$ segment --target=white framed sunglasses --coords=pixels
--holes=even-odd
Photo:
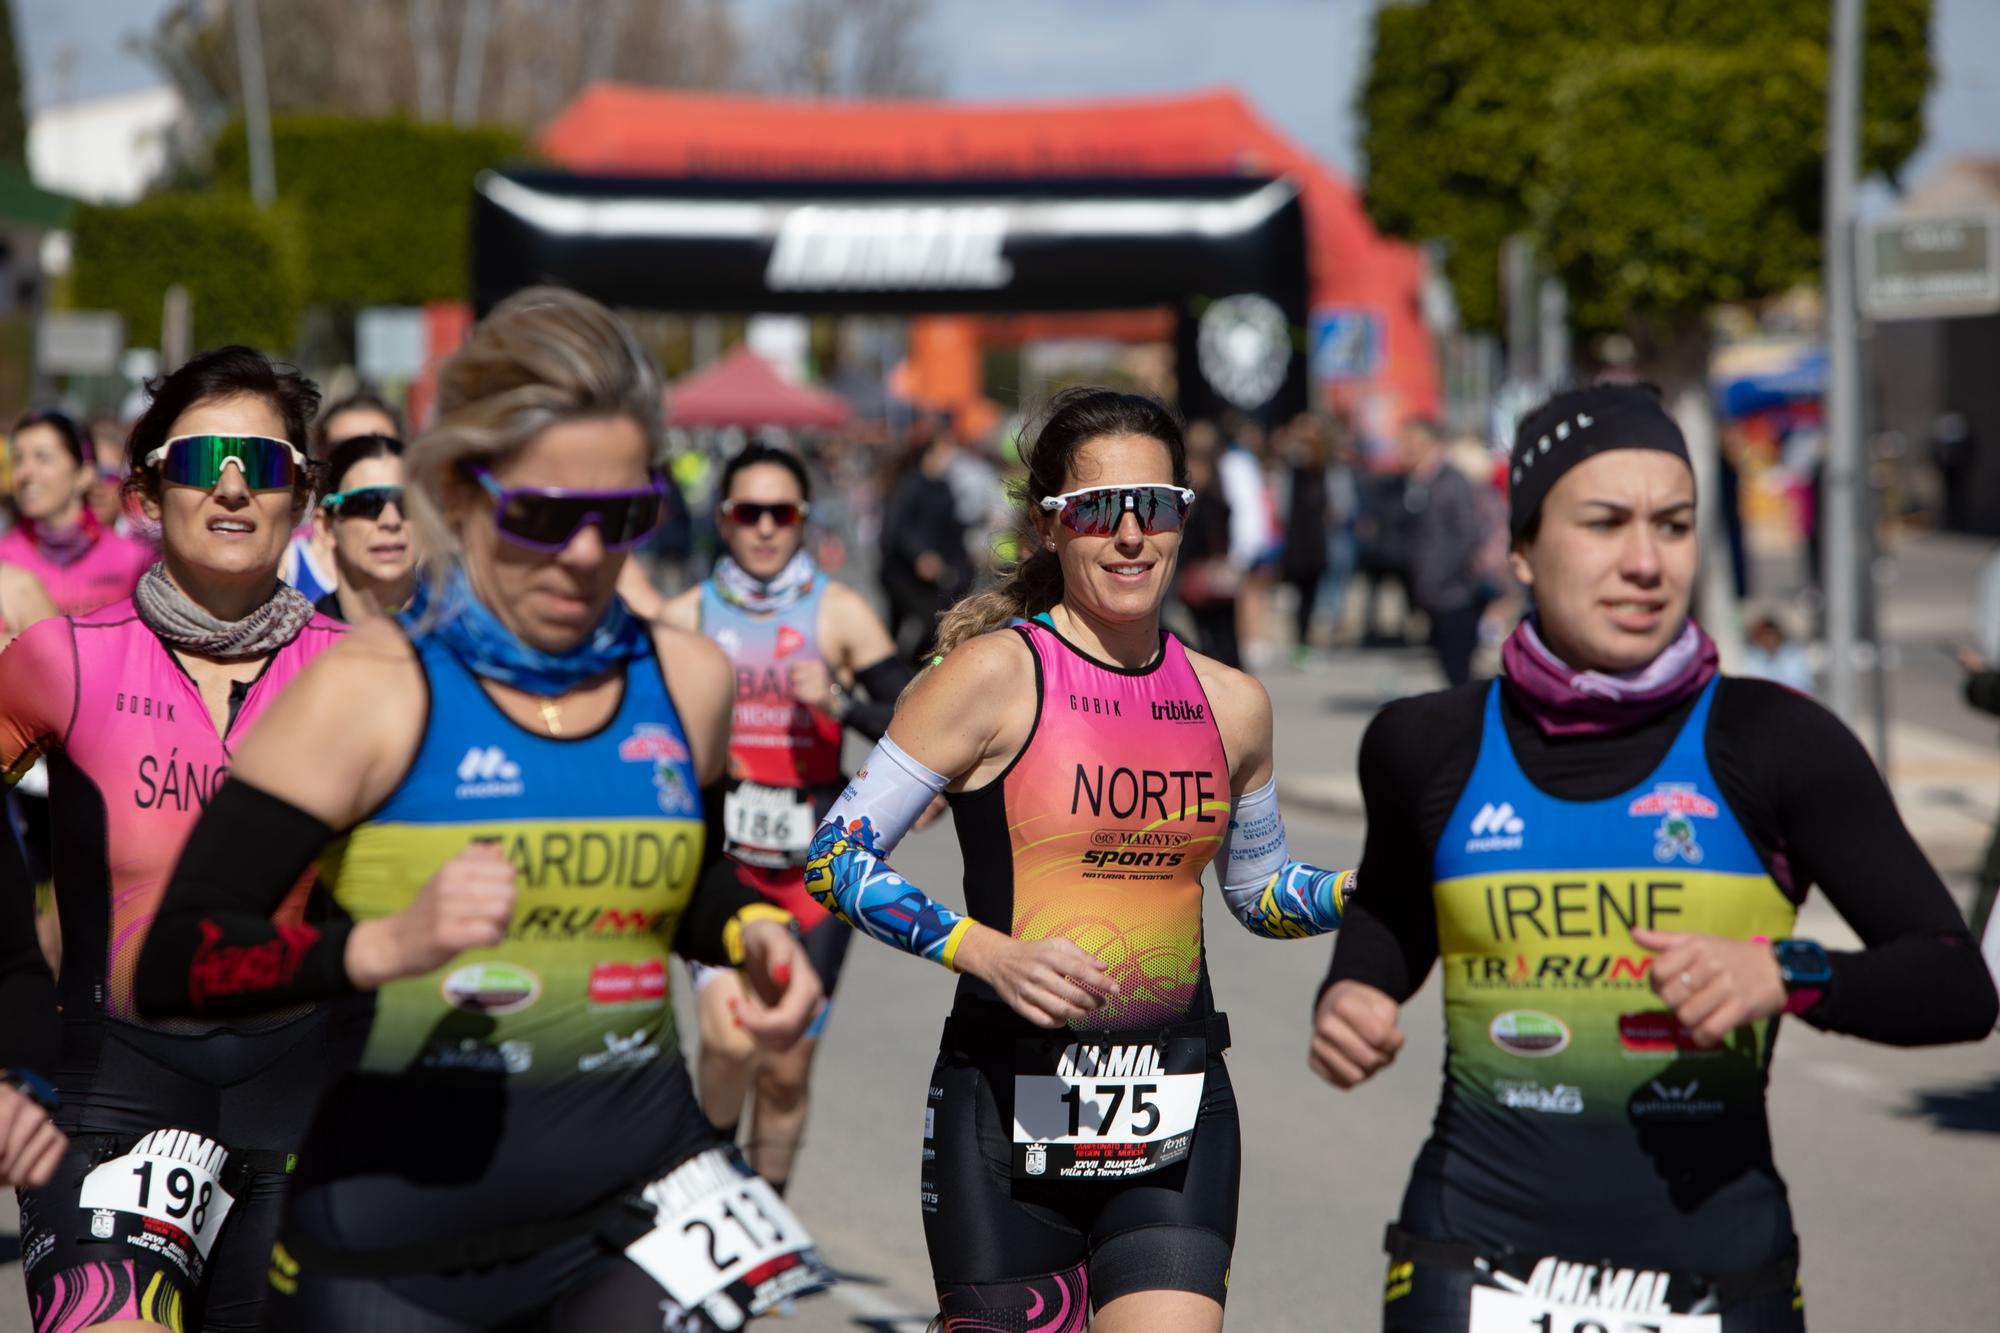
[[[145,455],[143,465],[158,468],[163,482],[212,490],[219,483],[227,465],[234,463],[249,490],[289,489],[295,485],[299,471],[308,466],[307,456],[288,441],[259,435],[194,434],[174,437]]]
[[[1092,486],[1039,500],[1041,510],[1058,513],[1063,525],[1079,535],[1108,536],[1115,532],[1127,512],[1136,516],[1142,531],[1150,535],[1179,530],[1197,495],[1193,490],[1175,485],[1152,484],[1131,486],[1121,485]]]

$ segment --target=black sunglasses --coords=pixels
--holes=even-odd
[[[401,513],[407,513],[404,501],[404,487],[400,485],[377,485],[349,489],[327,495],[320,502],[321,507],[337,518],[351,518],[376,519],[393,503]]]

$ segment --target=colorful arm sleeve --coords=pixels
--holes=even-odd
[[[1219,858],[1224,895],[1232,911],[1248,931],[1271,938],[1303,938],[1337,930],[1355,878],[1354,871],[1328,871],[1288,857],[1287,841],[1274,780],[1237,800]]]
[[[973,922],[939,903],[891,869],[885,858],[948,781],[905,753],[885,736],[820,824],[808,852],[804,886],[821,905],[851,927],[889,945],[955,969],[956,951]]]

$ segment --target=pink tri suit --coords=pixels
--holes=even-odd
[[[62,1333],[108,1319],[153,1319],[174,1328],[253,1328],[285,1189],[288,1157],[303,1139],[327,1062],[328,1022],[316,1009],[293,1010],[238,1024],[144,1020],[135,1013],[133,983],[137,960],[177,858],[199,815],[228,772],[233,745],[294,677],[345,630],[318,616],[232,693],[227,724],[219,733],[196,683],[126,598],[86,614],[53,618],[29,627],[0,654],[0,769],[13,781],[40,755],[49,765],[53,873],[63,949],[58,985],[62,1008],[61,1058],[50,1078],[61,1098],[58,1120],[73,1148],[49,1188],[22,1193],[23,1257],[37,1333]],[[186,1131],[228,1149],[234,1205],[211,1252],[170,1266],[137,1215],[100,1213],[80,1204],[85,1175],[160,1129]],[[312,878],[308,871],[274,916],[301,929]]]
[[[129,596],[146,570],[159,558],[151,543],[103,527],[87,509],[81,521],[92,539],[88,548],[73,560],[65,562],[52,558],[34,538],[32,522],[23,522],[0,537],[0,563],[17,565],[31,572],[41,582],[62,615],[78,615]]]

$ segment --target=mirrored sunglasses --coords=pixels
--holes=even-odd
[[[1134,514],[1143,532],[1153,534],[1179,530],[1196,496],[1191,489],[1169,485],[1146,485],[1138,486],[1096,486],[1044,498],[1038,503],[1044,511],[1058,512],[1063,525],[1081,536],[1112,536],[1127,512]]]
[[[665,484],[657,474],[646,488],[601,491],[503,487],[484,467],[474,467],[471,474],[494,500],[494,523],[499,536],[513,544],[544,553],[559,552],[570,544],[585,524],[595,525],[607,551],[622,552],[638,546],[657,529],[664,517],[666,501]]]
[[[289,489],[295,486],[300,470],[308,464],[304,454],[287,441],[264,436],[203,434],[174,437],[145,456],[144,465],[157,468],[164,483],[211,490],[219,484],[226,466],[236,464],[245,484],[251,490]]]

